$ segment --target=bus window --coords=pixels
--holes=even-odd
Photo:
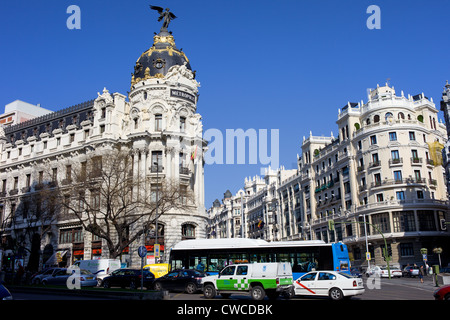
[[[227,264],[227,258],[222,255],[218,255],[213,254],[209,255],[208,267],[208,271],[217,272],[223,269]]]

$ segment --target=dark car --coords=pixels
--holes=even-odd
[[[435,300],[450,300],[450,285],[447,285],[440,288],[433,293]]]
[[[444,268],[440,268],[440,273],[450,273],[450,267],[442,267]]]
[[[350,270],[352,276],[361,278],[362,276],[362,274],[358,268],[354,267],[353,266]]]
[[[117,269],[108,276],[103,279],[103,288],[117,287],[121,287],[123,288],[128,287],[132,289],[140,288],[141,284],[141,270],[137,269]],[[143,270],[143,286],[148,289],[153,288],[153,283],[155,278],[154,274],[147,270]]]
[[[0,282],[0,300],[13,300],[13,298],[11,294],[7,288],[2,284]]]
[[[419,275],[419,267],[417,266],[408,266],[403,269],[402,274],[403,277],[415,277]]]
[[[180,269],[178,270],[174,270],[165,275],[161,277],[156,279],[154,283],[154,289],[157,290],[182,291],[185,291],[190,294],[194,293],[201,288],[201,282],[202,278],[206,276],[204,273],[195,270],[187,269]]]

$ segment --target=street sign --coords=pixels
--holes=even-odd
[[[423,258],[423,261],[427,261],[427,254],[422,254]]]
[[[371,256],[370,252],[366,252],[366,260],[370,261],[371,260]]]
[[[154,256],[155,258],[159,258],[160,256],[160,244],[155,244],[154,247]]]
[[[146,256],[147,254],[147,250],[145,246],[140,246],[138,249],[138,255],[142,258]]]

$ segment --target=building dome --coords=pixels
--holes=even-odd
[[[163,78],[172,66],[177,65],[181,66],[185,64],[188,69],[192,71],[189,61],[185,54],[175,46],[174,37],[168,32],[162,29],[161,32],[154,36],[154,41],[153,46],[142,54],[137,61],[132,75],[131,86],[140,81],[152,78]]]

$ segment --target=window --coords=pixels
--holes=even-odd
[[[152,172],[162,172],[162,151],[152,151],[152,165],[151,163]]]
[[[412,211],[404,211],[400,212],[394,212],[393,215],[394,232],[407,232],[416,231],[414,212]]]
[[[392,150],[391,153],[391,157],[393,161],[393,163],[398,163],[400,159],[399,155],[399,151],[397,150]]]
[[[417,190],[417,198],[420,199],[424,199],[424,195],[422,190]]]
[[[75,138],[75,134],[73,133],[71,134],[70,135],[70,143],[74,142]]]
[[[377,202],[383,202],[383,194],[381,193],[376,195]]]
[[[186,224],[182,226],[182,230],[183,240],[190,239],[195,239],[195,226],[191,224]]]
[[[375,145],[377,144],[377,140],[376,135],[372,135],[374,136],[370,136],[370,141],[371,145]]]
[[[403,257],[414,256],[414,252],[413,243],[400,243],[400,256]]]
[[[248,271],[248,266],[238,266],[237,268],[236,275],[247,275]]]
[[[409,131],[409,139],[413,141],[416,140],[415,137],[415,132],[411,131],[410,133]]]
[[[430,210],[418,210],[417,213],[419,225],[419,231],[434,231],[436,230],[436,226],[434,216],[434,212]]]
[[[389,132],[389,140],[392,141],[397,141],[397,137],[396,132]]]
[[[336,280],[336,276],[330,273],[322,272],[320,272],[318,278],[319,282],[321,280]]]
[[[375,175],[374,173],[374,180],[375,186],[380,186],[381,184],[381,175],[380,173],[376,173]]]
[[[420,170],[415,170],[414,173],[414,177],[416,181],[417,182],[421,182],[421,174]]]
[[[185,132],[186,126],[186,118],[184,117],[180,117],[180,132]]]
[[[162,115],[160,114],[156,114],[155,117],[155,131],[162,131]]]
[[[105,125],[100,125],[100,134],[103,134],[105,131]]]
[[[394,179],[396,183],[402,182],[402,172],[400,171],[394,171]]]
[[[376,214],[372,216],[372,224],[376,226],[381,232],[385,233],[390,232],[389,221],[389,217],[388,213],[379,213],[381,214]]]
[[[404,191],[398,191],[397,190],[396,195],[397,200],[401,200],[399,201],[405,200],[405,195]]]

